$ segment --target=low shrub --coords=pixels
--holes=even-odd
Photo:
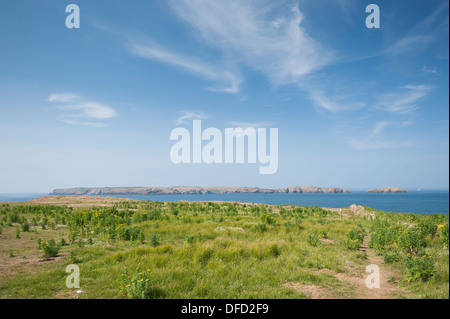
[[[144,271],[140,271],[137,267],[133,275],[130,275],[126,269],[122,276],[122,288],[128,298],[133,299],[148,299],[150,296],[150,268]]]
[[[327,239],[328,237],[328,236],[327,232],[322,230],[323,231],[320,231],[318,235],[319,235],[320,238]]]
[[[400,261],[400,256],[398,251],[394,250],[389,250],[391,251],[384,251],[382,254],[382,255],[384,258],[384,262],[387,263],[397,262]]]
[[[443,225],[444,224],[440,224],[438,227],[439,231],[439,235],[442,243],[446,246],[448,247],[449,245],[449,224]]]
[[[270,225],[275,223],[275,217],[270,213],[265,213],[260,216],[260,220],[265,224],[269,224]]]
[[[311,246],[315,247],[315,246],[319,245],[320,241],[320,237],[316,234],[309,234],[307,237],[307,243]]]
[[[22,233],[23,232],[29,232],[29,225],[27,221],[25,221],[25,222],[21,224]]]
[[[364,239],[364,232],[361,230],[352,229],[348,231],[346,235],[346,239],[344,240],[343,245],[344,247],[350,250],[358,250],[361,245]]]
[[[50,239],[50,240],[42,242],[40,246],[41,246],[42,252],[44,253],[44,257],[48,258],[52,257],[56,257],[58,255],[60,248],[60,244],[56,244],[54,240],[52,239]]]
[[[265,223],[261,223],[263,224],[259,224],[255,225],[255,230],[258,232],[265,232],[267,229],[267,227]]]
[[[405,229],[401,230],[397,242],[400,248],[401,248],[408,254],[417,255],[420,248],[424,247],[425,245],[424,233],[422,231],[419,227],[412,227]]]
[[[160,243],[160,235],[158,234],[153,234],[150,236],[149,243],[150,245],[154,247],[158,246]]]
[[[348,238],[346,238],[343,243],[343,246],[348,249],[351,250],[358,250],[361,245],[361,243],[360,241],[356,239],[352,240]]]
[[[407,255],[405,263],[405,277],[408,282],[426,281],[432,277],[434,273],[434,261],[431,255],[428,253],[423,256],[419,256]]]

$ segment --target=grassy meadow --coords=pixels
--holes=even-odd
[[[317,298],[449,298],[448,215],[420,215],[383,212],[360,206],[342,209],[342,216],[338,210],[288,205],[275,206],[259,204],[205,202],[162,202],[123,200],[105,203],[86,200],[70,202],[70,197],[65,197],[59,202],[33,202],[0,204],[0,298],[165,298],[169,299],[278,298],[288,299]],[[370,263],[380,266],[381,289],[368,289],[365,284],[366,268]],[[66,266],[76,264],[80,270],[80,289],[66,287]]]

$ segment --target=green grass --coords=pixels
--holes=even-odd
[[[138,267],[151,270],[149,298],[306,298],[303,293],[285,286],[286,282],[327,288],[333,296],[348,298],[356,297],[350,285],[337,279],[331,273],[349,273],[355,270],[365,269],[365,256],[359,250],[349,250],[343,245],[350,230],[364,228],[369,233],[373,224],[363,216],[354,216],[341,220],[338,214],[315,207],[276,206],[229,203],[170,203],[137,201],[119,203],[112,207],[70,208],[50,205],[16,206],[3,205],[0,209],[0,225],[3,235],[0,239],[0,261],[5,261],[6,271],[1,275],[0,298],[67,298],[69,289],[65,287],[66,266],[74,262],[68,255],[72,251],[76,263],[80,268],[81,298],[126,298],[121,282],[121,277],[125,270],[132,271]],[[448,248],[443,248],[441,241],[436,237],[427,239],[427,248],[435,257],[436,274],[427,282],[401,283],[413,291],[413,298],[448,298]],[[70,244],[69,233],[76,234],[73,244],[61,247],[60,257],[43,263],[35,260],[44,254],[37,249],[37,237],[47,241],[52,238],[57,242],[63,237]],[[144,241],[120,239],[120,229],[129,227],[143,233]],[[308,245],[308,236],[320,234],[326,232],[328,241],[320,242],[315,246]],[[16,225],[28,221],[30,232],[20,232],[20,238],[15,240]],[[63,226],[49,227],[33,226],[32,218]],[[394,218],[390,215],[377,212],[380,218]],[[266,231],[259,231],[257,226],[265,222]],[[397,261],[392,266],[402,269],[402,261]],[[84,240],[84,247],[76,246],[79,239]],[[448,216],[443,216],[439,222],[448,222]],[[411,215],[404,214],[403,219],[410,221]],[[87,238],[92,238],[93,245],[87,245]],[[156,235],[159,240],[151,242],[152,235]],[[11,250],[16,257],[7,257]],[[402,213],[394,216],[401,221]],[[7,221],[14,221],[9,227]]]

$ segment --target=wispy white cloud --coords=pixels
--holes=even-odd
[[[275,86],[281,85],[296,84],[300,90],[309,92],[318,107],[333,112],[362,107],[361,103],[338,103],[336,99],[327,98],[323,92],[304,84],[308,80],[308,76],[332,63],[335,57],[333,51],[325,47],[310,36],[303,25],[304,15],[297,5],[288,6],[284,3],[280,5],[268,0],[254,1],[233,0],[225,1],[191,0],[173,0],[169,3],[175,15],[193,30],[199,43],[221,53],[219,56],[209,57],[209,60],[184,53],[180,53],[158,43],[148,36],[128,31],[119,30],[99,24],[98,28],[122,38],[124,44],[132,55],[166,64],[216,83],[210,90],[219,92],[234,93],[240,92],[244,80],[241,70],[250,69],[260,72]]]
[[[149,36],[133,30],[123,29],[102,23],[96,22],[93,24],[99,29],[105,32],[112,34],[118,38],[129,52],[133,55],[142,58],[159,62],[173,67],[201,78],[214,82],[216,84],[206,89],[214,92],[235,93],[240,92],[242,80],[239,72],[237,69],[221,60],[210,61],[190,55],[186,53],[181,53],[160,44]]]
[[[315,90],[310,92],[310,99],[314,102],[316,106],[322,109],[332,112],[336,112],[340,110],[341,108],[337,103],[329,99],[324,93],[324,92],[317,90]]]
[[[382,130],[386,127],[390,125],[390,123],[388,122],[380,122],[378,123],[377,123],[372,131],[371,136],[375,136],[381,133]]]
[[[435,75],[439,75],[438,74],[437,70],[429,68],[424,65],[422,68],[422,70],[423,72]]]
[[[432,87],[428,85],[407,85],[400,88],[399,92],[385,94],[381,96],[380,100],[376,106],[377,109],[392,113],[402,114],[406,114],[410,113],[414,111],[418,108],[418,102],[426,96],[428,95]]]
[[[76,101],[80,99],[78,96],[71,93],[53,93],[55,94],[51,94],[48,100],[50,102],[56,102],[63,103],[72,102]]]
[[[383,94],[375,104],[375,108],[381,114],[388,117],[388,119],[365,125],[366,127],[371,125],[372,129],[366,131],[366,133],[360,131],[357,138],[353,137],[347,139],[348,144],[354,149],[360,151],[367,150],[382,149],[398,147],[409,147],[414,144],[409,141],[401,141],[395,134],[394,129],[400,129],[408,127],[414,124],[413,116],[419,107],[419,102],[428,95],[432,87],[428,85],[407,85],[398,88],[396,92]],[[385,131],[388,131],[389,135],[385,134]]]
[[[67,104],[59,105],[58,108],[65,111],[78,111],[73,113],[74,115],[81,116],[88,118],[97,119],[107,119],[115,117],[117,115],[116,111],[112,108],[108,106],[95,102],[83,102],[81,103],[71,104]]]
[[[359,102],[351,101],[347,97],[339,96],[328,97],[322,90],[312,89],[309,93],[309,97],[314,103],[317,108],[328,111],[334,113],[342,111],[355,110],[362,108],[366,105],[364,102]]]
[[[286,12],[277,7],[272,1],[264,0],[259,2],[235,0],[223,1],[189,0],[170,1],[171,8],[178,18],[182,20],[196,32],[199,42],[221,52],[221,56],[217,57],[206,62],[204,58],[198,58],[174,51],[157,43],[149,37],[122,31],[117,31],[103,25],[97,25],[103,30],[117,35],[123,38],[124,42],[131,53],[137,56],[167,64],[202,78],[212,81],[217,84],[207,89],[218,92],[235,93],[240,92],[243,79],[240,72],[243,68],[249,68],[262,72],[273,85],[291,84],[328,64],[333,58],[331,51],[325,49],[309,35],[302,26],[303,15],[297,6],[293,6]]]
[[[448,33],[448,2],[443,2],[428,16],[412,28],[401,37],[396,37],[394,41],[384,49],[369,56],[358,58],[361,59],[372,58],[378,56],[402,56],[407,53],[410,56],[427,48],[432,44],[441,39],[443,33]],[[419,102],[428,95],[433,87],[426,85],[410,85],[399,88],[398,92],[386,93],[382,92],[378,95],[381,97],[376,104],[375,108],[379,110],[390,112],[392,114],[410,114],[419,108]],[[364,95],[360,96],[359,100],[350,98],[333,95],[327,87],[331,87],[335,89],[341,85],[336,82],[328,86],[322,83],[316,83],[316,87],[312,87],[311,82],[306,85],[299,85],[300,88],[309,92],[309,98],[313,101],[316,108],[332,113],[357,110],[371,104],[366,103],[367,99]],[[437,71],[424,66],[421,71],[436,75]],[[345,7],[349,3],[344,1],[339,4]],[[337,63],[345,62],[338,58],[333,61]],[[379,128],[380,132],[382,129],[387,123],[383,123]],[[353,84],[359,87],[359,82]]]
[[[404,37],[400,39],[385,50],[384,53],[388,55],[399,55],[409,50],[409,52],[419,50],[429,45],[436,37],[432,34],[425,34],[419,35],[413,34],[415,35],[409,35]]]
[[[389,131],[388,136],[382,133],[388,128],[392,128],[397,129],[404,128],[410,126],[414,124],[414,120],[410,120],[398,121],[390,120],[388,121],[382,121],[376,122],[372,129],[366,134],[366,137],[362,136],[347,138],[348,144],[354,149],[360,151],[391,148],[400,147],[408,147],[413,146],[413,143],[409,141],[398,141],[394,135]]]
[[[331,50],[326,50],[308,34],[302,26],[303,15],[297,6],[292,6],[289,12],[283,11],[272,1],[241,1],[237,0],[221,1],[195,0],[171,0],[171,6],[178,17],[184,21],[196,31],[200,40],[212,47],[222,50],[225,56],[236,64],[242,64],[264,73],[272,83],[276,85],[294,83],[300,78],[307,75],[329,63],[332,58]]]
[[[170,51],[148,40],[144,42],[136,42],[136,40],[130,40],[129,48],[131,52],[137,56],[144,58],[158,61],[170,65],[174,66],[198,76],[219,83],[214,87],[208,88],[212,91],[231,93],[236,93],[240,91],[240,86],[242,81],[237,73],[225,68],[202,62],[190,57]]]
[[[382,53],[391,56],[398,56],[406,52],[410,54],[414,52],[422,51],[434,42],[439,40],[444,32],[448,33],[448,2],[444,2],[439,6],[427,17],[421,21],[405,35],[397,40],[385,49]],[[443,19],[445,19],[446,23],[442,23]]]
[[[175,120],[175,124],[177,125],[181,125],[185,123],[185,121],[192,120],[200,120],[208,118],[208,117],[205,113],[198,111],[184,111],[180,113],[183,114]]]
[[[52,103],[56,103],[59,110],[63,111],[62,121],[69,124],[89,126],[94,127],[103,127],[107,124],[100,122],[92,122],[91,120],[99,121],[113,118],[117,116],[117,113],[115,109],[111,107],[98,102],[87,100],[78,95],[70,93],[55,93],[50,95],[48,101]]]
[[[388,127],[401,128],[407,127],[413,125],[415,121],[411,120],[408,120],[404,121],[397,122],[393,121],[383,121],[376,123],[374,128],[372,130],[369,138],[373,138],[377,136],[382,133],[383,130]]]

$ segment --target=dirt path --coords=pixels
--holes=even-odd
[[[395,299],[400,298],[400,296],[408,294],[407,290],[399,286],[397,281],[400,275],[398,271],[394,269],[391,265],[385,264],[383,256],[377,256],[373,250],[369,248],[368,244],[370,239],[369,236],[366,236],[359,250],[365,253],[367,258],[366,261],[367,266],[371,265],[375,265],[379,267],[379,272],[380,276],[379,283],[379,288],[367,288],[366,279],[371,275],[373,270],[363,273],[361,278],[359,277],[351,277],[343,278],[354,286],[354,292],[357,299]]]
[[[347,295],[337,294],[329,287],[321,287],[313,285],[302,285],[298,283],[284,283],[284,286],[295,290],[302,293],[311,299],[346,299],[350,298],[363,299],[398,299],[409,294],[407,290],[398,285],[398,278],[400,278],[400,273],[390,265],[384,263],[382,256],[376,256],[376,253],[368,247],[369,237],[367,236],[364,240],[359,250],[367,255],[363,267],[348,267],[353,271],[350,273],[337,273],[328,269],[316,270],[312,271],[316,274],[321,274],[325,273],[333,276],[337,279],[352,292],[352,296]],[[366,272],[366,267],[370,265],[375,265],[379,267],[380,281],[380,288],[367,288],[366,280],[373,272]]]

